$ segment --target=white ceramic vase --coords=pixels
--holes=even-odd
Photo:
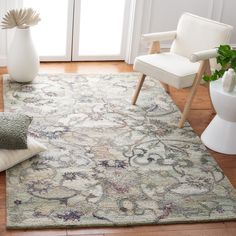
[[[229,93],[233,91],[236,85],[236,74],[233,69],[229,69],[229,70],[225,72],[222,78],[223,89],[225,92],[229,92]]]
[[[38,75],[39,65],[39,58],[31,37],[31,35],[30,28],[24,29],[20,29],[16,28],[15,34],[14,36],[8,52],[8,58],[7,62],[8,72],[11,78],[12,79],[18,82],[23,82],[21,83],[30,82],[36,77],[37,73]]]

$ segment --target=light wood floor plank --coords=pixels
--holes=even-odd
[[[42,231],[36,230],[24,230],[26,231],[22,230],[6,230],[1,234],[0,232],[0,236],[63,236],[67,236],[67,234],[66,230],[40,230]]]
[[[194,236],[235,236],[235,232],[234,232],[230,229],[224,230],[226,229],[212,229],[210,230],[189,230],[171,231],[167,231],[149,232],[144,232],[121,234],[123,233],[113,234],[105,234],[105,236],[124,236],[122,235],[129,236],[191,236],[189,235]]]

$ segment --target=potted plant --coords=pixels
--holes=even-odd
[[[216,112],[216,115],[202,134],[201,137],[202,142],[209,148],[213,150],[221,153],[235,155],[236,153],[236,145],[235,141],[236,127],[236,92],[234,88],[236,81],[236,50],[234,50],[228,45],[221,45],[218,49],[217,62],[220,66],[220,68],[215,70],[210,76],[204,76],[203,79],[210,82],[210,95],[214,108]]]
[[[36,25],[40,20],[39,14],[35,12],[31,7],[27,9],[21,9],[11,10],[6,13],[2,20],[1,25],[3,29],[9,29],[16,28],[15,34],[9,48],[7,60],[8,73],[10,74],[10,78],[18,82],[29,82],[33,80],[36,76],[38,72],[39,66],[39,58],[32,40],[30,31],[30,27]]]
[[[206,75],[202,78],[207,82],[214,81],[218,79],[223,77],[224,73],[229,69],[232,68],[235,72],[236,70],[236,50],[234,50],[228,45],[220,45],[217,52],[218,52],[218,56],[216,57],[217,63],[222,67],[218,70],[216,69],[211,76]]]

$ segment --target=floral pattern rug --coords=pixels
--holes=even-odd
[[[33,121],[29,131],[30,135],[47,146],[47,151],[8,170],[7,175],[7,228],[43,228],[95,226],[109,226],[178,223],[187,223],[203,221],[214,221],[236,219],[236,199],[235,190],[187,122],[182,130],[177,128],[180,112],[169,97],[160,86],[157,80],[147,78],[136,106],[131,106],[131,98],[138,79],[138,73],[129,73],[125,74],[88,75],[76,74],[43,74],[38,76],[32,84],[21,84],[4,80],[4,99],[5,111],[20,112],[33,116]]]

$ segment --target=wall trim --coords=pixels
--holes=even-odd
[[[146,0],[145,3],[147,7],[146,13],[147,17],[146,23],[144,29],[143,28],[144,32],[142,33],[149,33],[150,31],[152,15],[153,0]]]
[[[210,3],[210,5],[208,13],[208,18],[213,19],[214,3],[214,0],[211,0]]]
[[[221,22],[224,8],[225,1],[223,0],[217,0],[219,1],[214,1],[213,6],[213,10],[212,14],[215,16],[211,18],[214,18],[214,20],[219,21]]]
[[[223,0],[221,0],[220,11],[218,21],[220,21],[221,22],[224,8],[225,1]]]

